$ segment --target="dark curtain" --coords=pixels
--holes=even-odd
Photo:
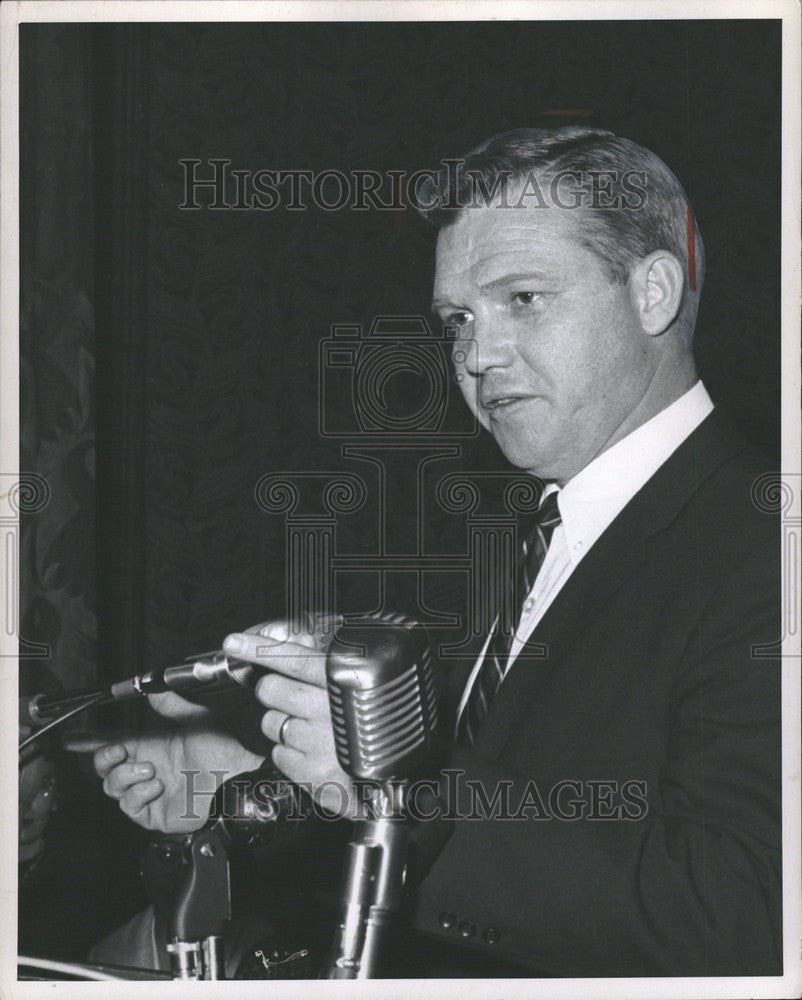
[[[97,619],[95,539],[95,354],[93,194],[93,121],[90,94],[91,38],[87,32],[53,26],[42,30],[21,27],[20,94],[20,288],[21,470],[43,477],[48,485],[48,503],[23,519],[20,583],[21,633],[26,640],[49,646],[48,667],[67,687],[91,684],[96,672]],[[23,665],[34,672],[42,665],[37,656]]]
[[[145,569],[148,549],[145,498],[145,443],[149,410],[146,395],[147,361],[150,340],[147,313],[148,239],[148,170],[151,161],[146,110],[150,70],[150,42],[148,25],[114,25],[92,30],[91,93],[96,152],[92,188],[95,209],[96,367],[96,430],[98,459],[96,541],[98,554],[99,672],[102,676],[127,676],[142,669],[145,634]]]
[[[99,596],[110,557],[104,496],[110,473],[104,453],[96,476],[96,443],[105,436],[97,405],[105,396],[96,391],[96,365],[108,355],[108,327],[98,321],[95,269],[102,247],[96,239],[95,179],[106,136],[99,131],[93,99],[96,45],[91,30],[65,25],[20,27],[20,365],[21,481],[45,487],[22,507],[20,579],[20,693],[89,686],[98,675],[98,617],[108,606]],[[58,753],[51,745],[45,752],[54,759],[57,805],[50,817],[41,854],[20,869],[19,948],[22,953],[77,959],[108,930],[146,904],[137,875],[137,855],[142,837],[102,793],[86,759]],[[116,538],[111,548],[115,562],[120,560]],[[98,514],[107,534],[98,530]]]

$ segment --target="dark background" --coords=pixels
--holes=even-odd
[[[184,158],[228,157],[236,169],[412,170],[434,166],[504,129],[580,122],[604,127],[650,147],[674,170],[690,196],[706,246],[707,270],[697,334],[699,369],[711,392],[774,465],[779,450],[780,280],[780,22],[633,21],[580,23],[23,25],[20,30],[22,468],[48,478],[51,502],[23,522],[21,580],[22,640],[50,644],[49,667],[67,687],[129,675],[218,645],[225,633],[281,614],[286,604],[284,518],[259,508],[253,490],[265,472],[351,469],[376,488],[370,467],[342,458],[341,443],[318,434],[318,345],[333,323],[369,325],[377,314],[427,315],[433,270],[433,235],[408,212],[181,211]],[[384,538],[389,551],[404,551],[415,514],[415,455],[386,453],[387,490],[394,504]],[[338,519],[337,549],[350,553],[379,551],[376,496],[362,510]],[[465,543],[464,522],[423,498],[429,552],[459,552]],[[444,471],[505,468],[491,441],[470,439]],[[338,604],[357,611],[377,603],[377,577],[357,574],[340,582]],[[426,600],[439,612],[462,609],[461,576],[427,580]],[[386,582],[385,606],[401,606],[416,579],[399,574]],[[393,384],[399,406],[426,390],[412,377]],[[325,402],[344,420],[352,401],[346,397]],[[107,914],[82,928],[87,940],[114,917]],[[130,851],[127,826],[119,827],[119,852]],[[121,907],[137,908],[135,893]]]

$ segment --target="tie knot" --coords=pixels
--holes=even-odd
[[[559,524],[560,518],[560,508],[556,498],[560,495],[560,490],[553,490],[540,505],[535,512],[535,517],[542,528],[546,526],[546,522],[555,521]]]
[[[548,495],[534,514],[534,518],[537,524],[543,529],[551,528],[552,530],[561,520],[558,503],[559,491],[553,491]]]
[[[519,537],[523,543],[525,551],[531,550],[531,541],[538,537],[548,546],[554,528],[562,522],[558,504],[559,491],[553,491],[542,502],[538,509],[524,516],[519,522]]]
[[[522,530],[521,536],[522,540],[521,552],[522,560],[524,595],[530,589],[548,549],[554,529],[561,521],[558,503],[558,491],[553,491],[545,499],[537,511],[533,512],[521,526]]]

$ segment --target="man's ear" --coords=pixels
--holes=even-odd
[[[648,336],[658,336],[666,331],[676,319],[681,303],[684,285],[684,269],[676,257],[667,251],[658,250],[642,259],[632,268],[630,280],[635,303],[638,309],[643,330]]]

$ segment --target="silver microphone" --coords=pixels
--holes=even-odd
[[[215,694],[240,687],[252,690],[258,680],[268,670],[229,656],[221,650],[193,655],[180,664],[148,671],[118,682],[57,694],[38,693],[20,698],[18,708],[20,725],[28,727],[43,727],[66,712],[79,707],[128,700],[171,691],[183,692],[189,694]]]
[[[413,620],[399,615],[363,618],[341,626],[335,633],[327,656],[326,673],[336,750],[341,767],[354,779],[379,782],[379,816],[358,821],[347,852],[343,907],[332,948],[320,978],[337,979],[368,979],[377,977],[382,940],[401,902],[406,866],[408,826],[405,808],[405,782],[426,758],[432,745],[437,721],[437,702],[432,660],[425,628]]]
[[[266,668],[235,658],[218,649],[189,656],[181,663],[147,671],[118,682],[57,694],[40,693],[19,698],[19,724],[28,727],[42,727],[67,711],[84,703],[103,704],[173,691],[194,695],[212,695],[244,689],[251,692],[260,678],[270,671]],[[302,636],[313,636],[317,648],[326,649],[336,628],[342,621],[341,616],[324,612],[304,612],[303,620],[289,624],[277,619],[248,630],[278,644],[282,640],[271,638],[270,629],[280,627],[291,641]]]
[[[415,621],[400,615],[360,619],[341,626],[335,633],[327,657],[327,681],[336,749],[340,765],[351,776],[358,779],[379,780],[407,777],[427,757],[437,723],[437,700],[427,631]]]

